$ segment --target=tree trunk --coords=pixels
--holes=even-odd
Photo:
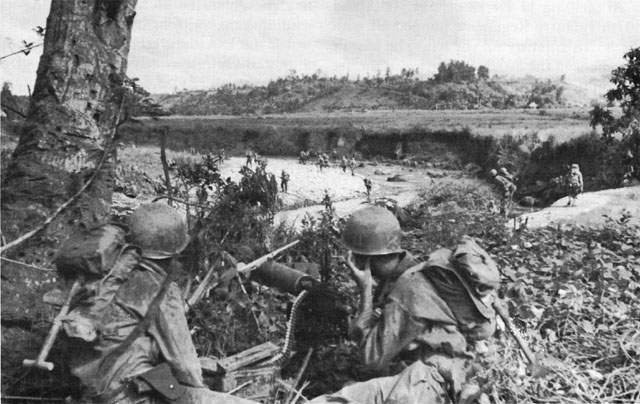
[[[132,27],[137,0],[53,0],[47,23],[43,54],[38,67],[37,78],[27,118],[2,187],[2,232],[8,242],[36,227],[81,187],[94,172],[105,151],[108,156],[93,183],[81,197],[39,236],[38,245],[45,241],[48,248],[55,249],[77,225],[92,225],[106,221],[110,211],[116,156],[112,144],[124,91],[122,85],[125,75]]]
[[[83,186],[95,171],[97,175],[85,192],[43,231],[25,243],[8,250],[11,255],[18,255],[21,261],[43,267],[49,265],[60,245],[78,225],[90,226],[109,220],[116,156],[112,144],[124,95],[123,82],[125,75],[136,0],[52,0],[45,36],[44,51],[39,64],[36,82],[27,117],[2,186],[2,234],[9,243],[19,236],[38,227]],[[46,312],[41,296],[53,288],[56,280],[54,271],[40,271],[7,261],[2,261],[2,394],[29,392],[35,394],[59,396],[68,393],[70,378],[59,365],[60,357],[55,345],[49,357],[60,367],[43,379],[41,372],[33,372],[23,375],[22,359],[36,357],[46,329],[22,329],[5,320],[20,315],[41,324]],[[103,165],[99,164],[105,152],[108,156]]]

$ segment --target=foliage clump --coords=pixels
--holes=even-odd
[[[577,227],[549,228],[518,233],[506,244],[496,247],[491,251],[500,264],[504,279],[501,293],[509,299],[512,316],[543,367],[529,373],[516,345],[506,334],[498,343],[498,354],[486,363],[488,368],[483,377],[485,382],[491,381],[493,394],[503,402],[578,402],[591,403],[614,402],[634,402],[640,399],[638,376],[640,372],[640,312],[638,305],[640,290],[640,227],[627,225],[624,216],[597,229]]]

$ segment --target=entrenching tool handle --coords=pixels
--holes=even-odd
[[[530,364],[535,364],[536,360],[534,355],[524,340],[521,335],[515,328],[511,320],[507,311],[500,302],[494,301],[492,305],[504,322],[510,333],[514,337]]]
[[[68,313],[73,296],[75,295],[82,285],[84,280],[83,277],[79,277],[74,283],[60,311],[54,320],[51,328],[36,360],[24,359],[22,365],[25,367],[35,367],[49,371],[53,370],[54,366],[53,362],[46,362],[46,359],[56,339],[62,324],[62,320]]]

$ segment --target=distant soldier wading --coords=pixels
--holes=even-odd
[[[364,183],[366,190],[367,197],[369,198],[370,196],[371,191],[372,187],[372,181],[368,178],[364,178]]]
[[[346,172],[346,169],[349,164],[346,157],[343,154],[340,164],[341,169],[342,167],[343,172]]]
[[[290,175],[284,170],[282,170],[281,177],[281,192],[286,193],[288,192],[288,184],[290,177]]]
[[[453,250],[443,249],[432,252],[422,264],[400,246],[402,232],[395,216],[389,210],[376,206],[370,206],[354,212],[347,221],[343,233],[343,243],[349,250],[346,256],[346,262],[360,290],[360,309],[352,327],[353,338],[358,341],[363,362],[374,369],[385,369],[393,359],[402,359],[407,366],[397,374],[350,385],[333,394],[318,397],[310,403],[376,404],[389,403],[446,403],[463,402],[479,390],[477,386],[468,382],[472,376],[470,362],[475,356],[473,345],[492,335],[495,329],[495,313],[491,305],[499,280],[499,272],[494,261],[472,239],[466,239]],[[379,281],[377,289],[373,291],[374,277]]]
[[[357,162],[355,158],[356,157],[352,157],[349,161],[349,165],[351,172],[352,176],[355,175],[354,172],[355,167],[357,166]]]
[[[71,239],[62,249],[55,265],[64,277],[83,277],[85,281],[72,309],[63,323],[63,329],[72,342],[69,346],[69,364],[71,371],[83,385],[82,397],[73,402],[104,404],[117,403],[250,403],[245,400],[204,388],[199,361],[188,329],[182,292],[174,281],[179,266],[176,257],[189,242],[185,220],[174,209],[163,203],[144,204],[128,218],[131,239],[125,242],[125,231],[117,225],[106,225]],[[92,246],[97,248],[83,256]],[[113,264],[103,266],[104,261]]]

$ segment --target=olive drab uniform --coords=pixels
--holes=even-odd
[[[495,313],[490,305],[499,277],[497,266],[481,248],[472,242],[464,242],[456,250],[442,249],[431,253],[426,262],[420,263],[406,251],[398,266],[401,275],[395,279],[388,279],[380,284],[374,297],[374,312],[359,314],[353,326],[354,334],[360,341],[360,350],[363,361],[372,368],[383,369],[393,360],[401,356],[408,366],[394,376],[378,378],[348,386],[334,394],[318,397],[310,402],[314,404],[337,402],[353,404],[404,403],[455,403],[465,395],[465,387],[472,376],[470,364],[475,357],[473,343],[490,337],[495,332]],[[486,279],[490,290],[484,289],[483,299],[464,278],[461,266],[456,263],[459,257],[469,257],[476,264],[488,259],[491,265],[483,265],[479,279]]]
[[[510,210],[513,199],[513,195],[517,189],[515,183],[508,179],[505,175],[501,174],[494,175],[494,179],[496,183],[500,185],[502,196],[500,206],[500,213],[506,216]]]
[[[113,244],[103,237],[95,244],[100,247],[90,260],[75,260],[82,265],[65,265],[73,260],[61,260],[63,251],[70,251],[71,259],[79,249],[74,244],[62,249],[56,264],[59,270],[65,277],[83,275],[86,280],[78,296],[62,324],[63,329],[72,342],[69,346],[69,366],[72,373],[79,379],[83,386],[82,397],[75,402],[101,404],[124,403],[250,403],[226,394],[211,391],[204,387],[199,360],[192,342],[185,314],[185,306],[181,290],[174,281],[176,262],[173,256],[183,250],[188,240],[185,224],[175,211],[166,205],[158,208],[159,202],[141,206],[131,217],[142,211],[137,217],[143,220],[130,222],[132,241],[139,241],[135,246],[118,244],[117,248],[104,248]],[[156,238],[145,235],[143,231],[156,225],[164,231]],[[114,265],[101,265],[106,261],[104,251],[116,252]],[[137,226],[155,216],[156,222]],[[87,240],[91,238],[83,237],[74,240]],[[116,242],[123,241],[113,237]]]
[[[250,149],[247,149],[245,153],[246,157],[246,161],[245,165],[247,166],[251,166],[255,158],[254,152]]]
[[[370,195],[372,187],[372,181],[368,178],[364,178],[364,184],[366,189],[367,197],[370,197]]]
[[[346,169],[349,163],[348,162],[345,156],[342,156],[342,158],[340,164],[341,169],[342,167],[343,172],[346,172]]]
[[[356,162],[355,158],[351,158],[349,161],[349,165],[351,172],[352,176],[355,175],[354,172],[354,170],[357,165],[357,160]]]
[[[577,199],[578,195],[583,192],[583,178],[579,168],[578,164],[572,164],[566,178],[567,190],[569,196],[569,200],[566,206],[576,206]]]
[[[516,184],[517,179],[515,175],[511,174],[506,168],[503,167],[499,169],[498,174],[504,177],[514,184]]]
[[[288,192],[288,184],[290,177],[290,176],[286,171],[282,170],[281,177],[281,192],[286,193]]]

